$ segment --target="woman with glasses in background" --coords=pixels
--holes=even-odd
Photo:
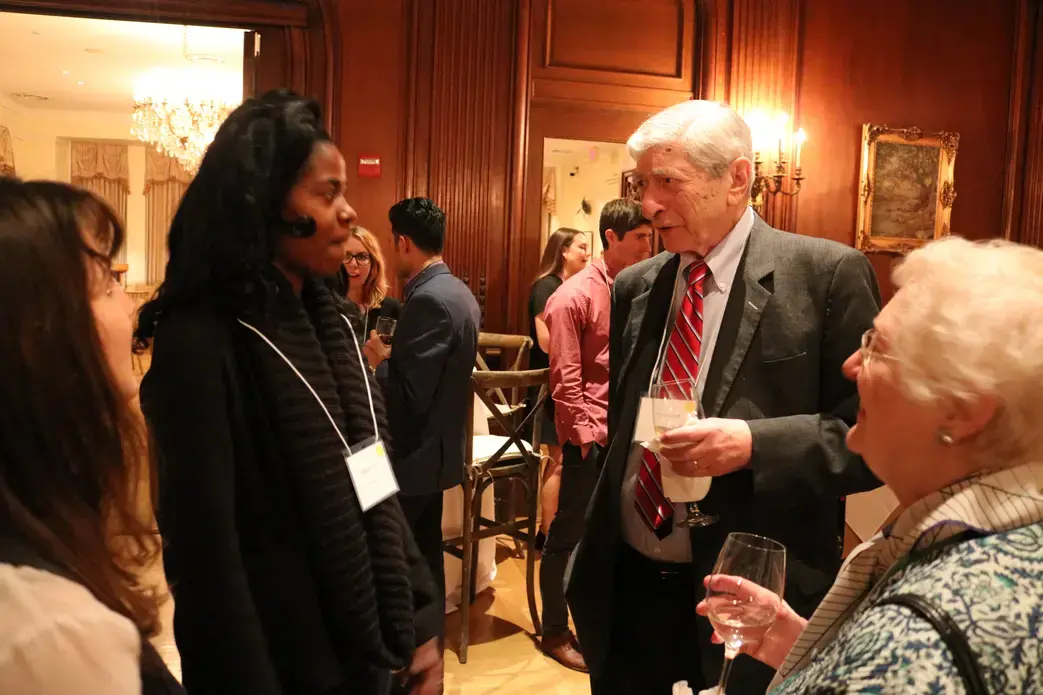
[[[356,331],[363,343],[369,338],[376,327],[378,317],[385,317],[397,320],[401,312],[401,303],[395,298],[388,296],[388,284],[385,272],[385,262],[378,239],[368,230],[358,225],[351,227],[351,234],[347,242],[343,265],[338,274],[339,293],[358,309],[365,322],[359,321]]]

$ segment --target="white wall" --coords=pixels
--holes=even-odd
[[[8,127],[12,136],[17,174],[22,179],[49,179],[69,182],[71,178],[70,159],[70,142],[77,139],[123,141],[128,145],[130,192],[128,198],[126,256],[128,265],[127,284],[145,283],[146,277],[146,209],[144,192],[145,170],[145,146],[131,135],[131,114],[30,108],[11,102],[0,96],[0,123]]]
[[[595,256],[603,251],[599,231],[599,225],[601,210],[607,202],[620,197],[622,172],[634,168],[634,163],[623,144],[586,142],[582,143],[547,139],[545,146],[544,166],[557,167],[556,214],[551,218],[550,231],[564,226],[590,232],[593,240],[593,251]],[[554,153],[555,144],[564,147],[568,142],[576,151],[565,154]],[[585,198],[591,205],[591,214],[584,214],[581,210],[581,201]]]

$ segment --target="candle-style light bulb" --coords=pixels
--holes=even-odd
[[[801,165],[801,154],[803,145],[807,139],[807,135],[803,128],[800,128],[795,134],[796,148],[794,166],[799,169]]]

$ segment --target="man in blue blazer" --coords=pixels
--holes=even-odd
[[[479,306],[468,286],[452,274],[442,259],[445,237],[445,214],[434,202],[425,198],[410,198],[395,204],[389,211],[399,276],[405,281],[404,304],[395,331],[383,381],[385,390],[394,469],[400,489],[399,499],[419,547],[428,562],[444,600],[444,561],[441,542],[442,492],[461,484],[464,468],[466,425],[471,400],[470,379],[476,358],[480,316]]]

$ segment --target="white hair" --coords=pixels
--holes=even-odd
[[[692,100],[669,107],[647,119],[629,139],[626,146],[636,162],[647,150],[656,147],[681,146],[694,166],[716,178],[722,177],[732,163],[741,156],[753,161],[752,137],[748,124],[731,108],[716,102],[701,100]]]
[[[925,403],[971,403],[983,396],[997,400],[997,412],[972,444],[972,457],[982,468],[1003,467],[1036,460],[1043,454],[1043,314],[1043,254],[1041,250],[1001,240],[974,243],[956,237],[935,241],[910,254],[893,273],[895,284],[903,289],[902,306],[895,313],[894,335],[888,335],[888,352],[900,361],[901,387],[910,398]]]

